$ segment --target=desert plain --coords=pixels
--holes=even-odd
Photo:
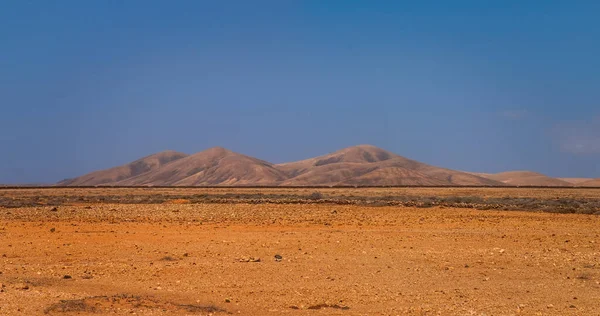
[[[0,189],[0,315],[348,315],[600,315],[600,189],[470,188],[68,188]]]

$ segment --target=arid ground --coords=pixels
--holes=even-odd
[[[0,315],[63,315],[86,314],[191,315],[535,315],[600,315],[600,190],[586,189],[443,188],[319,189],[143,189],[139,188],[41,189],[0,189]]]

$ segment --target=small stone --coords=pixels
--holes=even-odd
[[[225,301],[226,303],[230,303],[232,301],[228,298],[226,298]]]
[[[189,255],[189,253],[185,253],[184,252],[183,257],[188,257]]]
[[[53,227],[53,228],[50,229],[50,232],[53,233],[57,230]]]
[[[274,257],[276,262],[277,261],[278,262],[282,260],[282,256],[278,254],[277,253]]]
[[[262,260],[258,257],[243,257],[238,259],[239,262],[259,262]]]
[[[570,305],[569,308],[576,308],[576,306],[574,305]]]
[[[72,279],[72,276],[68,275],[64,275],[63,278],[64,279]]]
[[[550,309],[554,308],[554,305],[553,304],[549,304],[548,303],[547,308]]]
[[[15,289],[20,290],[28,290],[29,288],[29,286],[25,283],[19,283],[15,285]]]
[[[57,207],[53,207],[53,208],[49,210],[52,212],[57,212],[58,210],[58,208]]]

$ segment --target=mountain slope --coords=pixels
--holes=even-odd
[[[565,187],[572,186],[572,183],[558,179],[549,177],[545,175],[539,173],[528,171],[510,171],[508,172],[503,172],[495,174],[490,174],[478,173],[477,175],[509,185],[514,186],[563,186]]]
[[[592,178],[556,178],[563,181],[568,182],[576,186],[577,186],[580,184],[585,182],[595,180]]]
[[[167,164],[187,156],[187,154],[185,154],[173,151],[165,151],[148,156],[122,166],[114,167],[109,169],[93,172],[77,178],[63,180],[56,185],[65,186],[84,186],[107,185],[113,185],[118,182],[134,177],[138,176],[145,173],[154,171]]]
[[[409,159],[370,145],[360,145],[343,149],[327,155],[295,162],[276,165],[278,169],[283,171],[288,175],[289,179],[283,182],[282,185],[355,185],[359,186],[366,185],[503,185],[499,182],[466,173],[432,166]]]
[[[254,158],[233,152],[223,148],[215,147],[181,159],[153,172],[144,174],[118,182],[117,185],[189,186],[237,185],[275,185],[287,178],[285,174],[275,168],[270,163]]]
[[[594,179],[587,181],[575,184],[577,185],[575,186],[588,187],[600,187],[600,178],[596,179]]]

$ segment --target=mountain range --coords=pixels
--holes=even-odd
[[[94,172],[75,178],[61,181],[56,185],[63,186],[508,186],[600,186],[600,179],[569,178],[559,179],[528,171],[516,171],[493,174],[466,172],[447,169],[418,162],[370,145],[360,145],[347,148],[325,155],[300,161],[280,164],[275,164],[228,150],[221,147],[214,147],[198,153],[190,155],[173,151],[166,151],[148,156],[124,165]]]

